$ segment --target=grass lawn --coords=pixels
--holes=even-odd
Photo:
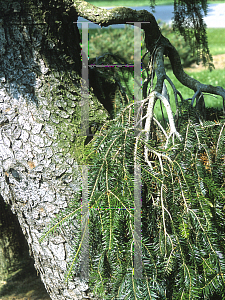
[[[150,4],[150,0],[146,0],[138,1],[138,2],[135,0],[113,0],[109,1],[105,0],[90,0],[86,1],[89,2],[94,5],[99,6],[107,7],[118,6],[149,6]],[[174,1],[168,0],[155,0],[155,3],[158,5],[173,5],[174,3]],[[225,3],[225,1],[224,0],[218,1],[208,1],[208,3],[212,3],[214,4],[221,3]]]
[[[210,50],[212,55],[225,54],[225,28],[208,28],[207,30],[208,38],[208,42]]]
[[[187,72],[190,76],[203,83],[212,85],[225,87],[225,70],[218,69],[220,70],[215,70],[211,71],[211,72],[207,70],[199,72]],[[168,75],[175,85],[177,89],[182,95],[184,99],[192,98],[194,94],[194,92],[180,83],[174,76],[172,71],[167,71],[167,75]],[[205,96],[205,101],[206,107],[209,107],[222,108],[222,99],[220,96],[206,95]],[[168,88],[169,86],[169,93],[171,101],[173,111],[175,112],[176,109],[175,106],[174,98],[172,90],[167,82],[166,83]],[[161,113],[159,107],[160,109],[159,100],[155,108],[155,112],[156,116],[160,117]]]

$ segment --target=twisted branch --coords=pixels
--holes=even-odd
[[[96,23],[104,27],[115,24],[124,24],[127,22],[149,22],[142,24],[142,28],[145,32],[145,40],[147,49],[152,53],[156,46],[159,47],[159,46],[164,48],[164,55],[168,56],[170,60],[173,72],[176,77],[181,83],[194,91],[204,92],[212,94],[219,95],[225,100],[225,91],[222,87],[203,84],[197,80],[191,77],[184,72],[181,62],[180,57],[176,49],[172,45],[168,39],[161,34],[159,27],[154,16],[149,12],[145,10],[136,11],[130,8],[124,7],[117,7],[109,10],[97,7],[83,0],[74,0],[74,6],[79,16],[81,16],[87,19],[92,22]]]

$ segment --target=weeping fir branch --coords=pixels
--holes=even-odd
[[[171,135],[172,124],[165,129],[161,126],[160,122],[153,117],[150,129],[151,134],[146,140],[146,131],[134,126],[136,122],[132,103],[119,106],[114,119],[108,120],[85,147],[84,160],[81,164],[90,166],[88,181],[89,219],[89,288],[102,299],[214,299],[223,299],[225,291],[225,245],[225,181],[225,125],[224,118],[220,118],[218,113],[205,109],[205,122],[200,119],[201,113],[183,100],[177,124],[182,140]],[[53,220],[44,234],[43,238],[57,230],[66,230],[70,224],[76,225],[73,242],[73,253],[71,257],[71,264],[66,275],[67,280],[81,275],[83,236],[81,232],[81,223],[80,202],[82,195],[82,189],[71,201],[70,206]],[[142,213],[141,217],[142,229],[142,278],[138,279],[134,278],[134,259],[133,255],[134,245],[134,167],[135,163],[141,166],[142,186]],[[150,89],[150,95],[138,103],[141,128],[146,128],[153,95],[158,95]]]
[[[203,12],[205,16],[207,13],[207,0],[174,0],[174,19],[173,28],[181,34],[189,44],[193,50],[193,53],[198,59],[199,62],[201,59],[204,65],[208,65],[211,70],[213,68],[212,57],[209,50],[206,29],[206,25],[203,19]]]
[[[182,144],[177,140],[174,144],[170,141],[167,148],[163,147],[166,141],[156,128],[156,124],[152,125],[158,142],[151,140],[145,142],[145,135],[140,134],[138,140],[133,129],[133,114],[132,105],[127,106],[119,112],[114,120],[108,121],[100,131],[87,146],[84,164],[91,166],[88,182],[89,188],[89,194],[90,278],[89,285],[94,293],[105,299],[209,299],[216,293],[222,295],[225,290],[224,272],[225,273],[224,247],[225,233],[224,227],[225,211],[225,166],[225,127],[224,118],[217,121],[206,121],[200,124],[195,110],[184,103],[182,110],[182,124],[179,129],[183,139]],[[133,276],[133,269],[134,191],[134,158],[141,167],[142,179],[142,258],[143,278],[138,280]],[[79,275],[80,267],[79,253],[81,238],[74,240],[74,257],[69,276],[71,277]],[[144,145],[148,147],[152,170],[144,159]],[[74,207],[78,203],[74,200]]]
[[[177,123],[182,140],[171,135],[171,126],[164,129],[154,117],[151,124],[151,138],[146,139],[146,132],[135,127],[133,104],[125,104],[118,107],[113,120],[108,120],[85,147],[84,160],[82,164],[90,166],[88,181],[90,273],[89,288],[102,299],[214,299],[223,299],[225,292],[225,242],[225,181],[225,120],[218,117],[215,122],[216,115],[206,109],[204,121],[199,117],[201,113],[189,105],[187,101],[183,101]],[[143,277],[138,280],[134,276],[133,246],[134,242],[134,163],[141,165],[142,185],[142,263]],[[82,190],[71,201],[71,206],[51,223],[43,237],[80,219],[80,202]],[[78,224],[73,243],[74,252],[71,258],[71,264],[66,275],[66,280],[80,275],[82,255],[82,235],[77,221]],[[139,112],[147,113],[153,93],[152,89],[147,98],[139,102],[140,107]],[[140,123],[144,129],[149,116],[141,114]]]
[[[206,29],[206,25],[203,18],[207,13],[208,6],[207,4],[207,0],[174,0],[174,17],[173,26],[174,30],[180,33],[189,44],[193,51],[193,56],[197,57],[197,62],[202,61],[205,66],[208,65],[211,71],[213,67],[213,60],[212,56],[209,51],[207,34]],[[150,5],[153,9],[158,2],[154,0],[150,0]]]

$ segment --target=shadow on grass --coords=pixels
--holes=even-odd
[[[11,273],[2,283],[0,280],[0,300],[17,300],[21,299],[32,300],[51,300],[44,286],[33,265],[33,261],[31,259],[24,268],[20,268],[16,271]]]

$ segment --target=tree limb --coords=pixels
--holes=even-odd
[[[142,24],[142,29],[147,30],[148,28],[148,35],[152,43],[158,39],[161,33],[159,27],[155,18],[149,11],[143,10],[137,11],[127,7],[117,7],[109,10],[97,7],[83,0],[74,0],[74,6],[79,16],[83,17],[90,21],[98,24],[102,27],[106,27],[110,25],[117,24],[124,24],[127,22],[150,22],[148,23]]]
[[[188,75],[184,71],[181,63],[179,54],[175,48],[166,37],[161,34],[159,27],[155,18],[151,13],[145,10],[137,11],[127,7],[117,7],[109,10],[97,7],[83,0],[74,0],[74,6],[79,16],[83,17],[87,19],[92,22],[96,23],[104,27],[115,24],[124,24],[127,22],[150,22],[148,23],[143,23],[142,28],[145,32],[145,40],[147,49],[152,53],[156,46],[158,47],[160,46],[164,47],[164,55],[168,56],[170,60],[172,67],[173,72],[176,77],[181,83],[194,91],[204,92],[212,94],[219,95],[225,100],[225,91],[222,87],[203,84]]]
[[[184,72],[180,59],[179,53],[177,51],[174,46],[173,47],[167,38],[163,37],[166,41],[167,42],[167,46],[165,50],[170,60],[173,72],[177,79],[184,85],[196,92],[196,91],[209,93],[217,95],[219,95],[224,98],[225,98],[225,89],[219,86],[206,85],[193,78]]]

